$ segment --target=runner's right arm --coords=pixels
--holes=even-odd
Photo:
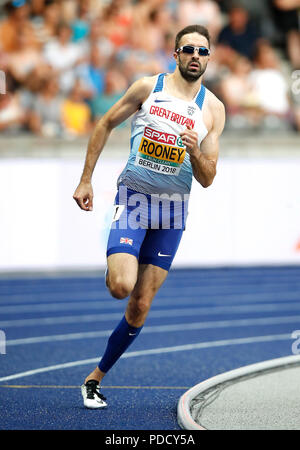
[[[91,211],[93,207],[93,191],[91,181],[93,172],[99,157],[110,134],[113,129],[128,118],[137,111],[149,95],[155,83],[155,77],[145,77],[132,84],[122,98],[113,105],[110,109],[97,123],[93,131],[89,140],[84,167],[80,182],[73,196],[80,208],[87,211]]]

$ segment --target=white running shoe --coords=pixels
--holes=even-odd
[[[106,399],[100,392],[100,387],[97,380],[89,380],[89,381],[81,386],[81,391],[83,398],[85,407],[91,409],[96,409],[103,408],[107,407]]]

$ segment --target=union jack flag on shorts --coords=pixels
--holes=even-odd
[[[131,245],[133,244],[133,240],[129,238],[127,238],[121,237],[120,239],[120,243],[128,244]]]

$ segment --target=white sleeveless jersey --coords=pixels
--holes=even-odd
[[[193,101],[186,101],[170,95],[164,91],[164,79],[166,74],[159,74],[155,87],[147,99],[133,117],[131,128],[131,149],[128,161],[118,180],[118,185],[123,184],[136,191],[148,194],[188,194],[191,188],[193,173],[189,155],[181,141],[180,134],[188,125],[198,133],[198,145],[208,133],[204,123],[202,109],[206,88],[202,85]]]

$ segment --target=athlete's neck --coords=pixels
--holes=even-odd
[[[165,89],[170,95],[178,97],[184,100],[189,101],[193,100],[199,90],[201,86],[202,80],[202,75],[198,80],[191,82],[188,81],[183,78],[178,69],[176,69],[171,75],[166,76],[166,80]]]

